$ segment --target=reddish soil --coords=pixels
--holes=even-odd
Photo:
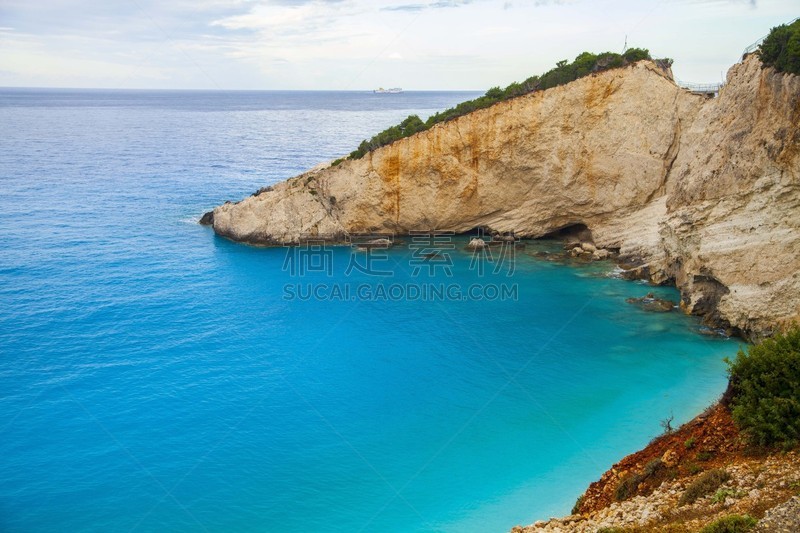
[[[589,486],[577,511],[584,514],[604,508],[618,500],[618,488],[623,481],[633,479],[625,498],[641,495],[648,496],[666,479],[677,479],[695,474],[699,471],[732,464],[746,457],[747,448],[740,436],[726,407],[716,404],[705,412],[676,430],[655,439],[645,448],[624,458]]]

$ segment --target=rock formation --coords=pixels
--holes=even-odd
[[[322,165],[236,203],[227,203],[213,210],[213,229],[222,236],[250,244],[282,244],[310,237],[337,239],[348,233],[424,230],[467,231],[480,226],[522,237],[539,237],[577,224],[588,227],[598,248],[619,251],[622,260],[656,283],[674,282],[682,292],[682,306],[689,312],[705,315],[710,322],[756,336],[800,315],[800,76],[777,74],[752,55],[729,71],[727,84],[716,99],[708,99],[679,88],[669,74],[648,61],[591,75],[563,86],[518,97],[455,119],[336,166]]]
[[[644,448],[624,458],[607,471],[580,496],[569,516],[539,521],[531,525],[514,527],[511,533],[595,533],[602,530],[647,531],[697,531],[713,522],[732,515],[747,516],[759,521],[753,532],[800,532],[800,499],[797,495],[797,488],[800,484],[800,456],[797,451],[754,454],[742,438],[726,407],[716,404],[680,428],[656,438]]]

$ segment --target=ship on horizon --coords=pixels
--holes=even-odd
[[[379,88],[372,91],[376,94],[396,94],[403,93],[403,89],[401,88],[393,88],[385,89],[382,87]]]

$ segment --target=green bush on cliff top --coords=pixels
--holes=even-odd
[[[359,159],[369,152],[398,140],[428,129],[436,124],[454,119],[476,110],[486,108],[496,103],[539,90],[543,90],[565,84],[593,73],[625,66],[651,57],[647,49],[630,48],[623,54],[608,52],[597,54],[586,52],[580,54],[571,64],[564,60],[558,62],[556,67],[540,76],[533,76],[522,82],[515,82],[503,89],[496,87],[491,88],[481,97],[460,103],[454,107],[432,115],[424,122],[416,115],[411,115],[397,126],[393,126],[362,142],[357,149],[350,154],[350,158]],[[671,60],[658,60],[665,66],[671,65]]]
[[[748,515],[730,515],[719,519],[709,524],[699,531],[702,533],[744,533],[751,530],[757,524],[756,520]]]
[[[800,19],[789,25],[784,24],[773,28],[758,49],[757,53],[763,64],[774,67],[777,71],[795,74],[800,74]]]
[[[734,361],[728,361],[732,396],[731,402],[733,419],[752,444],[760,446],[778,446],[789,448],[797,445],[800,440],[800,327],[796,326],[784,334],[778,334],[750,347],[747,352],[740,350]]]

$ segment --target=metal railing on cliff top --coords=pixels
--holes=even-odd
[[[740,61],[744,59],[747,55],[754,52],[761,44],[768,35],[765,35],[746,48],[744,50],[741,57]],[[789,22],[784,25],[788,26],[800,20],[800,17],[798,17]]]
[[[676,80],[676,84],[683,88],[688,90],[693,93],[697,94],[712,95],[717,95],[725,84],[724,82],[712,83],[693,83]]]
[[[681,87],[697,94],[712,95],[718,95],[719,92],[725,84],[724,82],[714,83],[693,83],[676,80],[676,83]],[[744,49],[739,62],[743,61],[747,56],[755,51],[762,43],[767,36],[765,35]],[[790,25],[800,20],[799,16],[785,25]]]

